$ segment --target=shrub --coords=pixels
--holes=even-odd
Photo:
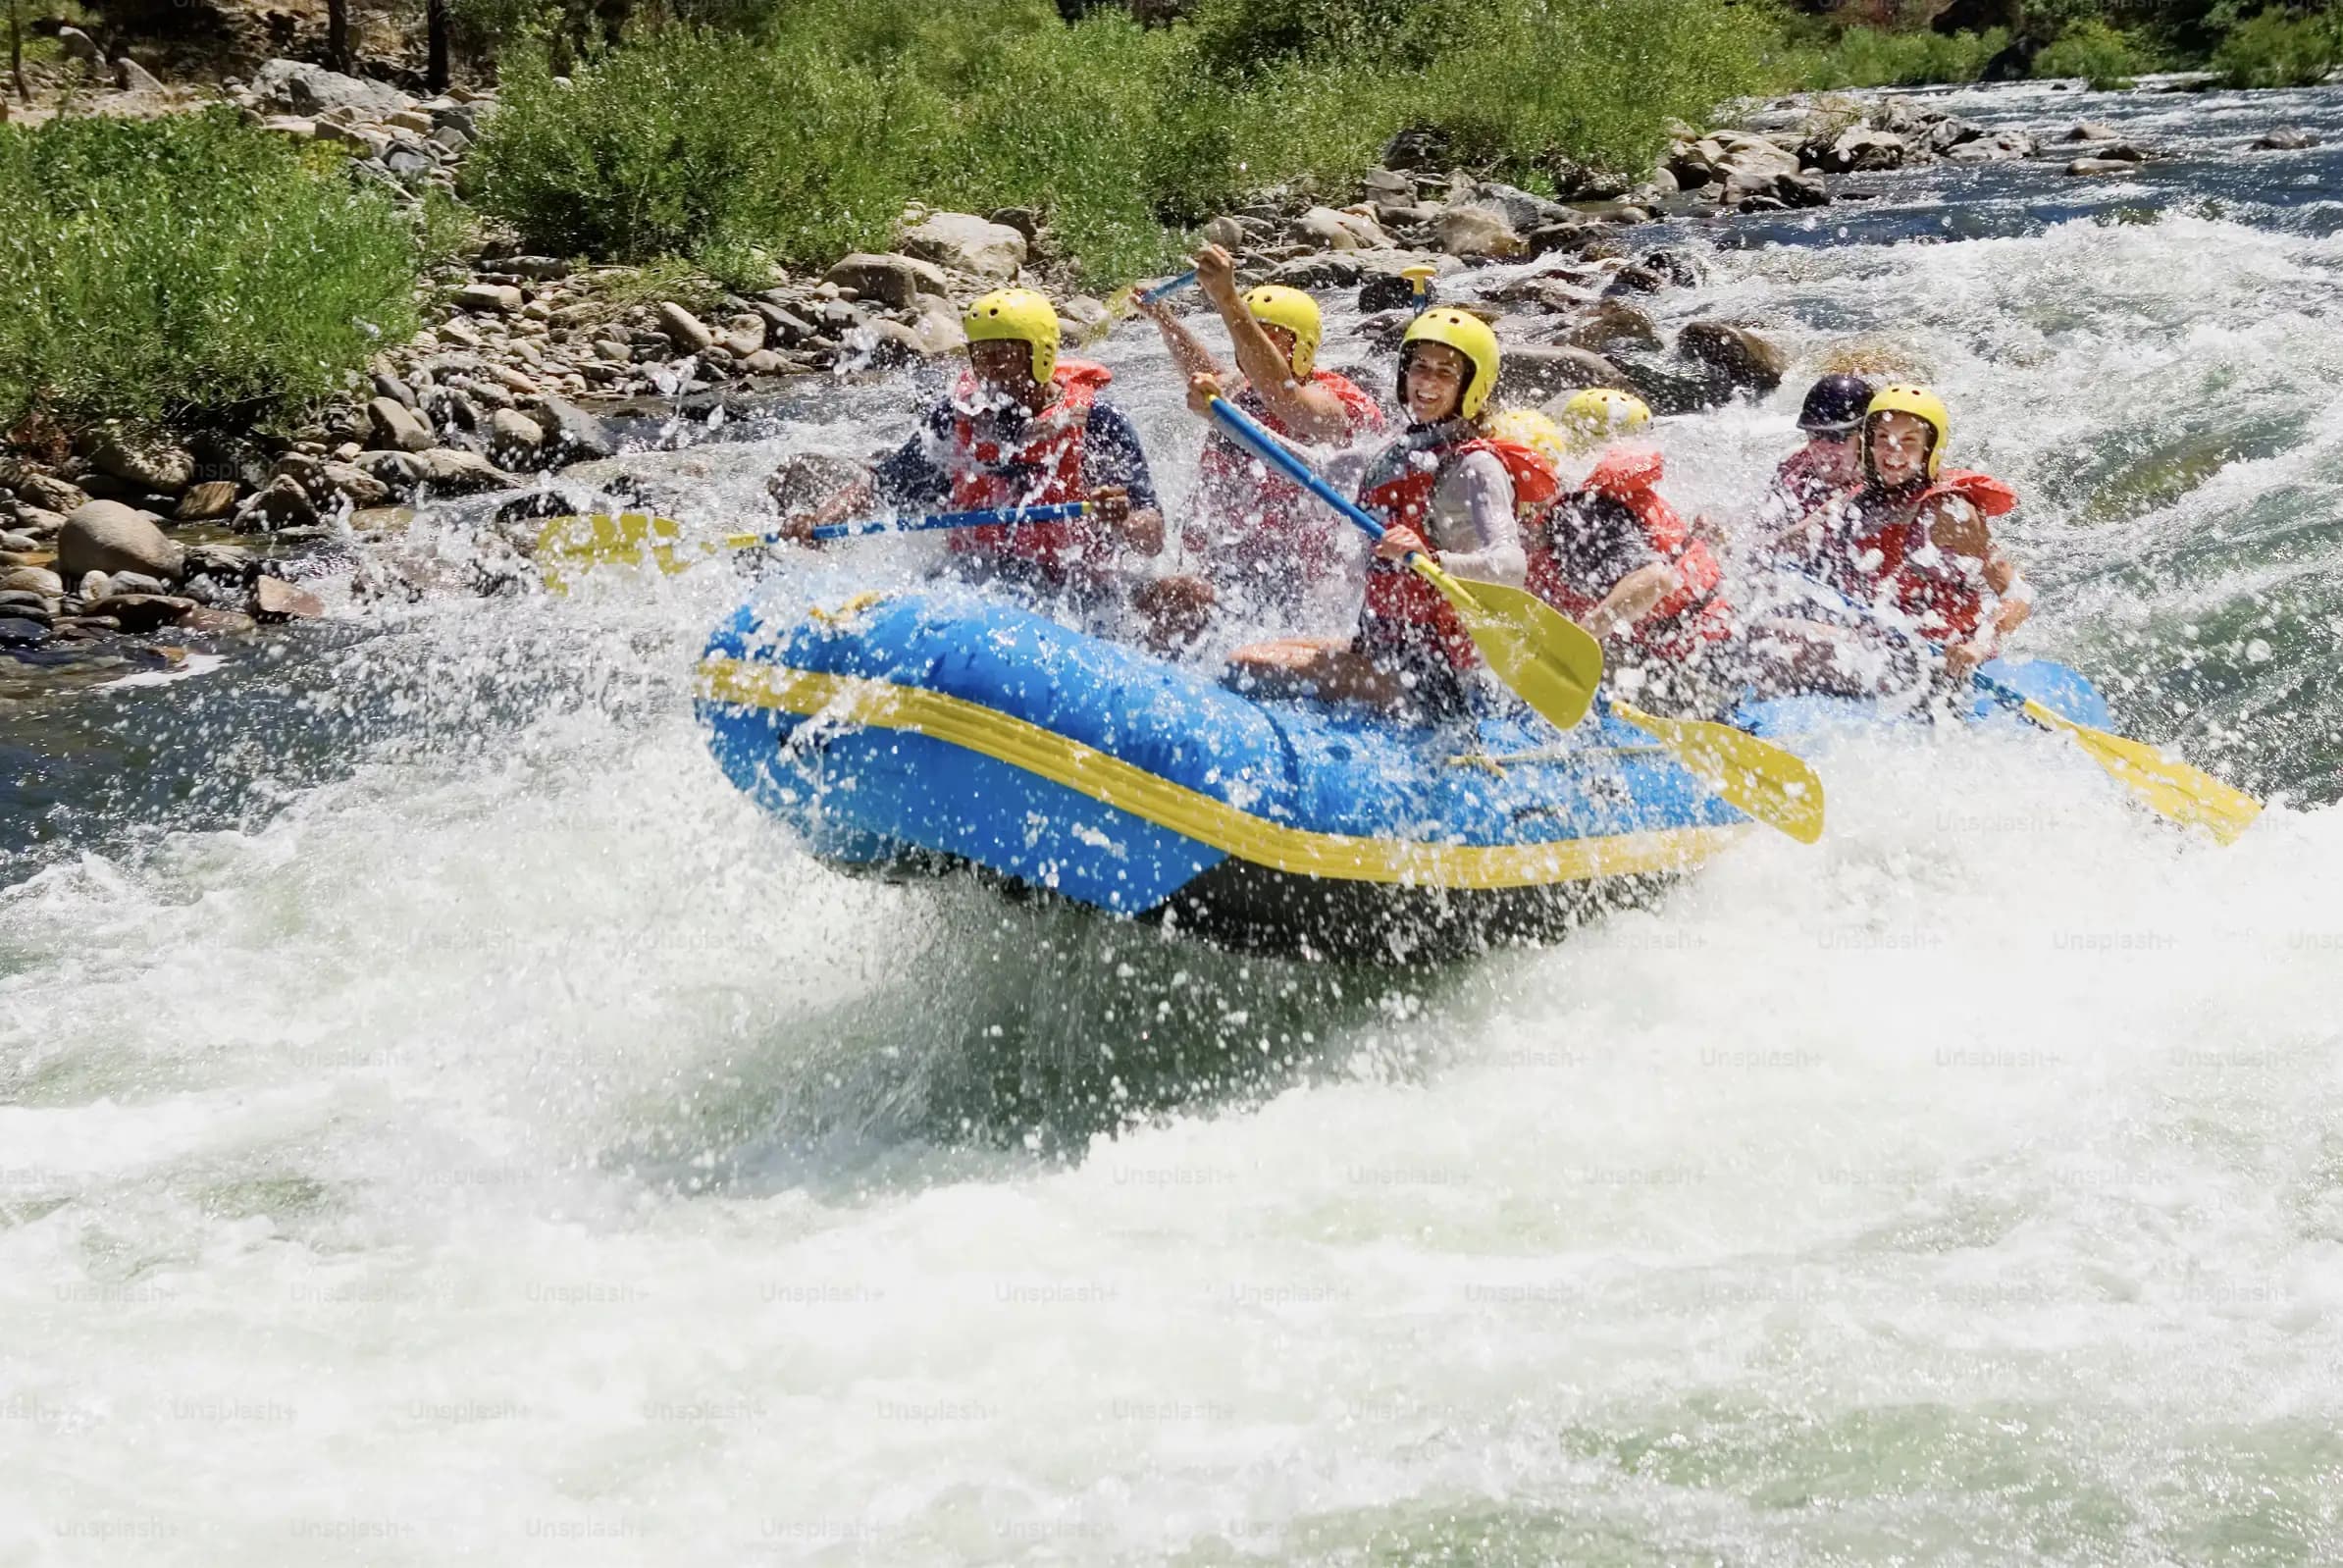
[[[1894,32],[1859,26],[1848,28],[1824,48],[1797,51],[1792,58],[1790,79],[1797,86],[1813,90],[1975,81],[1986,65],[2009,43],[2007,31],[1995,27],[1979,33]]]
[[[2085,20],[2069,26],[2034,58],[2031,75],[2037,78],[2083,78],[2093,90],[2110,90],[2131,87],[2133,78],[2148,65],[2128,36],[2097,20]]]
[[[251,417],[304,405],[338,390],[383,343],[400,341],[416,329],[417,243],[408,225],[383,197],[354,189],[342,172],[308,168],[285,139],[244,128],[229,109],[145,122],[63,117],[31,129],[0,127],[0,271],[13,296],[0,302],[0,417],[11,422],[32,408],[69,421],[96,418]]]
[[[2278,8],[2262,12],[2238,24],[2217,45],[2211,64],[2232,87],[2296,87],[2317,84],[2343,61],[2343,25],[2332,12],[2296,16]]]
[[[1553,158],[1640,170],[1663,143],[1669,116],[1702,117],[1717,100],[1760,85],[1768,11],[1724,0],[1206,0],[1193,23],[1151,30],[1109,9],[1068,26],[1046,0],[793,0],[750,39],[671,26],[590,59],[562,85],[542,49],[508,57],[502,106],[467,164],[469,189],[539,248],[639,261],[673,252],[728,278],[749,269],[757,250],[787,263],[823,263],[846,249],[884,244],[906,200],[982,212],[1007,205],[1037,208],[1093,284],[1115,283],[1169,261],[1181,229],[1267,185],[1311,180],[1334,190],[1374,164],[1391,132],[1413,122],[1448,130],[1462,154],[1523,174]]]

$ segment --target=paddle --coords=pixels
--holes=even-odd
[[[1127,286],[1115,291],[1105,302],[1107,315],[1085,332],[1082,341],[1086,345],[1096,342],[1112,332],[1116,325],[1128,316],[1136,304],[1153,304],[1195,283],[1197,274],[1192,269],[1167,281],[1142,289],[1136,285]]]
[[[1975,688],[2002,706],[2015,710],[2048,731],[2068,733],[2101,767],[2158,812],[2172,820],[2206,828],[2220,844],[2233,843],[2264,810],[2259,800],[2189,764],[2170,760],[2150,745],[2080,724],[2017,691],[1979,672],[1970,677]]]
[[[1402,562],[1432,584],[1457,612],[1476,648],[1500,679],[1543,716],[1564,730],[1576,725],[1590,707],[1602,671],[1602,652],[1592,637],[1528,591],[1503,585],[1456,579],[1423,554],[1411,551]],[[1385,528],[1330,486],[1258,425],[1224,398],[1212,400],[1213,418],[1230,438],[1380,541]]]
[[[560,568],[586,569],[605,565],[638,565],[648,554],[665,574],[681,572],[698,560],[722,551],[760,548],[784,542],[783,533],[734,534],[689,544],[698,553],[678,552],[685,544],[680,524],[670,518],[641,513],[557,516],[547,521],[539,536],[537,553],[549,585],[560,588]],[[872,520],[825,525],[814,530],[811,538],[820,541],[883,534],[1069,520],[1087,511],[1088,502],[1068,502],[1018,508],[980,509],[901,520]]]
[[[2004,707],[2013,709],[2046,731],[2069,734],[2096,762],[2155,810],[2172,820],[2206,828],[2221,844],[2233,843],[2263,810],[2260,801],[2192,765],[2166,758],[2155,747],[2079,723],[1978,670],[1969,676],[1973,688]],[[1904,646],[1926,653],[1935,648],[1891,622],[1873,606],[1862,604],[1830,585],[1792,571],[1782,574],[1826,594]]]

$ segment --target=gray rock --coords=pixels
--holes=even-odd
[[[1314,205],[1294,221],[1292,232],[1297,240],[1336,250],[1380,250],[1392,248],[1392,240],[1372,218]]]
[[[1563,345],[1596,353],[1619,345],[1657,349],[1662,344],[1658,328],[1650,314],[1617,299],[1601,299],[1588,306],[1554,340]]]
[[[379,396],[369,401],[366,411],[372,433],[372,441],[377,447],[418,453],[435,445],[436,440],[431,430],[417,414],[391,398]]]
[[[764,347],[765,325],[761,316],[753,312],[745,312],[728,319],[725,325],[725,332],[716,343],[738,360]]]
[[[118,587],[103,601],[103,613],[119,622],[123,631],[134,633],[148,632],[177,622],[185,614],[199,607],[193,599],[148,592],[122,593]]]
[[[402,184],[414,184],[435,170],[437,165],[430,155],[415,147],[394,146],[381,158],[383,167]]]
[[[42,567],[19,566],[0,570],[0,592],[32,594],[47,599],[62,598],[65,591],[64,581],[58,573]]]
[[[714,343],[714,334],[691,312],[676,301],[662,301],[657,308],[658,329],[678,351],[689,354],[702,353]]]
[[[107,582],[103,594],[98,597],[108,600],[125,595],[153,595],[162,593],[168,585],[164,581],[150,574],[122,571],[106,574]]]
[[[283,474],[247,499],[237,516],[237,528],[247,531],[269,532],[316,526],[321,518],[304,485],[290,474]]]
[[[472,283],[458,288],[452,302],[460,309],[480,313],[506,315],[515,314],[523,308],[525,301],[521,290],[513,286],[480,283]]]
[[[6,479],[6,487],[24,501],[41,510],[69,514],[89,501],[91,497],[79,487],[58,477],[22,468]]]
[[[2075,124],[2064,132],[2060,139],[2067,142],[2102,141],[2115,139],[2119,133],[2116,129],[2104,123],[2084,121]]]
[[[1490,207],[1468,205],[1444,208],[1437,226],[1441,251],[1463,259],[1507,258],[1523,255],[1527,245],[1502,212]]]
[[[298,618],[311,619],[323,618],[326,613],[325,605],[317,597],[275,576],[264,575],[254,582],[251,614],[260,621],[273,622]]]
[[[50,627],[35,619],[20,614],[0,614],[0,647],[37,647],[49,641],[53,634]]]
[[[1697,321],[1688,324],[1679,335],[1678,349],[1683,354],[1719,370],[1733,387],[1770,392],[1780,386],[1788,365],[1786,353],[1747,328],[1720,322]]]
[[[215,480],[194,484],[184,492],[173,513],[173,519],[180,522],[215,520],[229,516],[234,508],[239,487],[233,481]]]
[[[418,454],[425,466],[425,481],[437,492],[449,495],[468,494],[500,489],[516,488],[521,482],[517,477],[498,468],[477,453],[454,448],[439,447]]]
[[[547,395],[536,398],[525,405],[530,416],[546,435],[549,454],[557,463],[613,457],[619,449],[618,440],[603,421],[561,398]]]
[[[314,116],[335,108],[346,109],[364,118],[379,119],[407,108],[407,96],[384,82],[338,75],[324,68],[286,59],[273,59],[263,63],[251,80],[251,89],[256,100],[300,115]]]
[[[805,341],[814,337],[818,331],[812,324],[786,306],[767,300],[758,300],[755,307],[766,324],[768,342],[789,345]]]
[[[1484,181],[1478,183],[1477,202],[1500,210],[1514,229],[1525,234],[1545,224],[1567,221],[1572,214],[1559,203],[1511,185],[1495,182]]]
[[[2037,149],[2035,141],[2023,132],[2004,131],[1956,145],[1943,154],[1947,162],[1957,164],[1980,164],[2022,160],[2033,156]]]
[[[107,64],[102,51],[90,36],[80,29],[71,26],[61,26],[56,34],[64,59],[102,68]]]
[[[386,486],[393,496],[404,497],[428,478],[429,467],[418,455],[401,450],[376,450],[363,453],[353,465]]]
[[[66,514],[32,506],[21,502],[16,505],[15,518],[21,530],[37,538],[51,538],[61,531],[66,520]]]
[[[459,157],[470,149],[473,138],[460,129],[452,125],[435,127],[426,136],[427,140],[443,149],[451,156]]]
[[[2317,137],[2298,128],[2285,127],[2271,130],[2253,141],[2249,150],[2302,150],[2319,145]]]
[[[573,270],[571,262],[559,257],[532,255],[522,255],[508,258],[497,264],[503,271],[536,281],[553,281],[568,277]]]
[[[116,501],[92,500],[74,510],[57,536],[57,571],[70,581],[89,572],[136,571],[165,580],[177,580],[185,561],[182,548],[165,536],[152,517]]]
[[[1584,349],[1558,345],[1510,345],[1501,361],[1497,396],[1509,404],[1535,404],[1551,396],[1590,387],[1622,387],[1626,383],[1618,366],[1604,356]]]
[[[853,288],[859,297],[876,299],[896,308],[913,308],[921,294],[950,298],[951,285],[944,273],[932,263],[903,254],[852,253],[831,267],[824,279],[842,288]]]
[[[1204,242],[1218,245],[1232,251],[1242,248],[1247,243],[1247,235],[1242,223],[1232,216],[1220,215],[1207,220],[1199,234]]]
[[[1847,129],[1823,150],[1817,161],[1820,168],[1829,173],[1873,172],[1902,168],[1911,151],[1902,137],[1892,132],[1857,126]]]
[[[315,479],[307,486],[318,499],[336,496],[347,498],[352,507],[360,509],[382,505],[390,499],[390,488],[378,478],[352,463],[329,461],[319,465]]]
[[[2135,162],[2127,160],[2096,158],[2081,158],[2069,162],[2064,171],[2067,176],[2088,176],[2132,174],[2138,172],[2138,166]]]
[[[182,615],[178,624],[181,632],[216,636],[249,635],[257,629],[257,622],[251,615],[235,610],[200,604]]]
[[[113,64],[114,79],[119,90],[130,93],[161,93],[164,84],[149,72],[126,55],[117,58]]]
[[[508,464],[522,464],[534,458],[547,442],[545,432],[535,421],[514,410],[499,410],[492,416],[490,430],[492,450]]]
[[[195,465],[193,455],[183,448],[164,443],[140,440],[113,431],[100,442],[90,459],[100,471],[150,493],[177,496],[192,481]]]
[[[1026,239],[1015,229],[967,214],[937,212],[906,232],[905,248],[911,255],[988,280],[1004,282],[1014,279],[1027,257]]]

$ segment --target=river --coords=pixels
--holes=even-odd
[[[953,884],[912,889],[839,878],[809,862],[715,772],[688,711],[692,657],[740,586],[715,570],[544,599],[368,606],[184,682],[107,687],[10,713],[0,900],[0,1562],[36,1564],[1254,1563],[2294,1563],[2343,1556],[2343,94],[2083,94],[2035,86],[1954,94],[1959,113],[2050,133],[2083,115],[2186,155],[2106,182],[2033,163],[1881,178],[1882,198],[1779,219],[1668,224],[1712,275],[1655,309],[1761,319],[1802,361],[1852,336],[1901,337],[1953,405],[1958,453],[2025,494],[2012,540],[2042,590],[2025,645],[2101,680],[2121,722],[2275,800],[2242,843],[2216,851],[2124,809],[2087,760],[2032,732],[1900,736],[1834,752],[1826,841],[1754,840],[1661,899],[1547,946],[1423,975],[1264,962]],[[737,442],[638,460],[710,524],[754,517],[759,477],[781,451],[870,446],[910,421],[900,395],[865,387]],[[1798,382],[1758,406],[1662,423],[1680,504],[1729,508],[1787,447]],[[1173,490],[1189,480],[1196,435],[1143,328],[1105,349]],[[2274,124],[2311,128],[2321,150],[2239,153]],[[818,568],[840,584],[911,557],[893,547]]]

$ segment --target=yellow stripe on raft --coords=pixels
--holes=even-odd
[[[1281,872],[1338,879],[1467,889],[1522,887],[1687,869],[1705,861],[1747,830],[1744,826],[1675,828],[1531,845],[1464,846],[1318,833],[1264,819],[1040,726],[962,698],[879,680],[821,673],[716,655],[701,663],[698,686],[702,698],[718,704],[776,710],[925,735],[1012,765],[1232,857]]]

